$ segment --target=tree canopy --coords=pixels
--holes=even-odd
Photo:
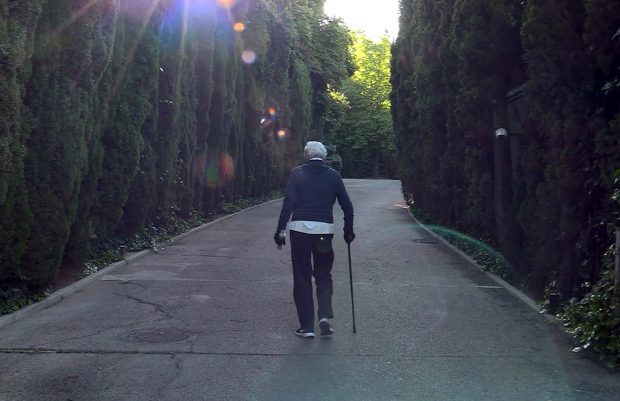
[[[349,177],[391,177],[395,176],[396,154],[394,143],[394,135],[390,113],[390,70],[391,44],[386,35],[375,43],[359,33],[352,33],[351,51],[355,65],[355,72],[349,79],[345,80],[340,88],[331,88],[331,108],[327,115],[328,125],[327,136],[337,149],[343,160],[343,175]]]

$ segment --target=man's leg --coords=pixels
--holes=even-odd
[[[312,250],[312,254],[314,262],[314,269],[313,273],[315,280],[318,305],[318,318],[333,318],[332,300],[333,288],[333,283],[331,273],[334,259],[334,255],[332,247],[332,242],[333,234],[327,234],[325,235],[315,235],[315,241]]]
[[[294,278],[294,297],[301,328],[307,330],[314,331],[314,309],[312,289],[312,265],[311,261],[312,241],[311,235],[290,230],[291,254]]]

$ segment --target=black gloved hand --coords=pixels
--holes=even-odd
[[[278,245],[280,247],[284,245],[285,245],[285,237],[280,235],[279,231],[274,234],[274,240],[277,246]]]
[[[354,231],[348,231],[344,233],[344,239],[347,244],[349,244],[353,242],[356,236],[355,235],[353,232]]]

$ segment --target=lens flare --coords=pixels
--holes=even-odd
[[[236,0],[216,0],[217,5],[223,8],[229,9],[235,4]]]
[[[153,7],[157,7],[157,2],[146,0],[140,0],[136,1],[128,1],[120,2],[119,6],[118,11],[126,16],[139,21],[144,19],[144,17],[149,11]]]
[[[207,161],[205,175],[207,187],[218,187],[225,186],[233,180],[234,176],[234,162],[231,156],[225,153],[221,153],[219,157],[211,158]]]
[[[274,121],[274,119],[268,116],[261,116],[260,121],[260,127],[263,128],[269,127]]]
[[[233,27],[234,31],[239,32],[241,32],[245,30],[245,24],[241,23],[242,22],[238,22],[233,25]]]
[[[231,156],[227,154],[222,154],[219,161],[219,171],[220,179],[222,183],[226,184],[231,181],[234,177],[234,162]]]
[[[250,50],[244,50],[241,55],[242,60],[247,64],[251,64],[255,62],[256,58],[256,55],[254,51]]]

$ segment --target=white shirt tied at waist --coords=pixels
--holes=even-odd
[[[334,234],[334,224],[330,223],[314,221],[291,221],[288,225],[289,230],[300,232],[308,234]]]

